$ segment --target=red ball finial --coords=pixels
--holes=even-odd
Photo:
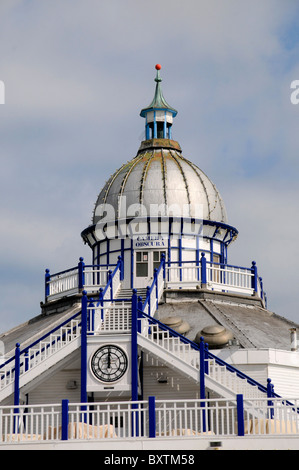
[[[156,64],[156,67],[155,65],[156,70],[160,70],[161,69],[161,65],[160,64]]]

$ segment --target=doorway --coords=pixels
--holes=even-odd
[[[139,251],[135,251],[134,285],[135,288],[146,287],[152,283],[154,276],[154,269],[159,268],[162,258],[162,254],[166,255],[166,251],[150,250],[141,250]]]

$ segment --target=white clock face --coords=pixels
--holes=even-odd
[[[122,349],[117,346],[113,345],[106,345],[101,347],[96,351],[92,357],[91,362],[91,369],[95,377],[101,381],[110,383],[116,381],[122,377],[125,373],[127,369],[128,365],[128,361],[127,357],[125,353]]]

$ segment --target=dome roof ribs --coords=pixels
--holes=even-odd
[[[212,216],[212,214],[214,210],[215,210],[217,206],[217,202],[220,204],[222,217],[222,221],[226,221],[226,213],[223,202],[219,194],[215,184],[212,182],[202,170],[200,170],[202,174],[206,177],[211,184],[214,190],[215,198],[213,207],[211,207],[211,204],[208,191],[205,183],[203,179],[200,174],[199,170],[195,164],[185,158],[184,157],[184,161],[192,167],[192,168],[196,173],[201,182],[206,194],[209,211],[210,219]]]
[[[127,181],[131,173],[135,167],[139,162],[141,158],[136,158],[129,162],[128,169],[125,174],[120,185],[118,196],[118,200],[119,201],[124,192],[124,189]],[[117,217],[119,217],[119,202],[118,202],[117,209]]]
[[[211,215],[211,210],[209,197],[206,185],[205,185],[204,181],[199,172],[196,166],[191,162],[185,158],[182,157],[187,164],[193,169],[198,177],[202,185],[203,189],[205,193],[208,206],[208,213],[210,217]]]
[[[150,156],[147,160],[143,169],[140,182],[140,189],[139,200],[140,204],[143,204],[144,186],[149,169],[151,163],[154,157],[154,151],[150,152],[146,152],[145,156],[146,155],[149,154]]]
[[[178,158],[172,150],[170,150],[170,155],[171,153],[172,157],[176,163],[180,170],[180,172],[183,178],[186,190],[187,197],[189,206],[191,205],[191,201],[189,191],[188,183],[183,169],[182,166],[179,161],[179,158],[181,159],[183,158],[181,156]],[[189,208],[189,216],[190,214],[190,206]]]
[[[107,202],[107,198],[109,193],[109,191],[113,183],[122,170],[126,165],[127,164],[124,164],[113,174],[105,185],[104,187],[105,193],[103,199],[103,203],[105,203]]]

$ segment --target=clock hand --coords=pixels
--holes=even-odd
[[[110,369],[111,365],[111,352],[109,347],[108,352],[108,359],[107,368]]]

